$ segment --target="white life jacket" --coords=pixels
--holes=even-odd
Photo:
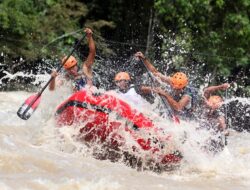
[[[116,91],[119,96],[119,98],[120,98],[128,103],[132,106],[138,109],[142,109],[144,107],[149,105],[147,101],[144,99],[143,99],[141,95],[140,95],[136,92],[134,87],[130,88],[126,93],[119,92],[121,91]]]

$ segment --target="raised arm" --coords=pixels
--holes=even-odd
[[[167,83],[171,85],[171,82],[170,77],[166,76],[161,73],[153,66],[149,60],[149,59],[146,58],[142,52],[138,52],[135,54],[135,58],[136,56],[137,58],[142,60],[150,72],[152,72],[153,75],[158,78],[163,82]]]
[[[92,66],[94,63],[95,56],[96,54],[96,50],[95,43],[92,36],[93,33],[91,29],[89,28],[87,28],[83,31],[85,31],[88,43],[89,49],[89,53],[87,59],[84,61],[83,66],[83,71],[86,76],[91,79],[93,76],[92,70]]]
[[[225,83],[217,86],[211,86],[204,89],[203,91],[205,98],[206,98],[208,99],[213,92],[220,90],[225,90],[231,86],[227,83]]]

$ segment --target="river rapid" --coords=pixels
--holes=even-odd
[[[172,171],[157,173],[148,170],[140,171],[127,166],[121,162],[112,162],[108,160],[98,160],[89,154],[85,146],[78,142],[74,142],[67,133],[67,128],[63,131],[66,137],[62,143],[55,131],[54,114],[56,106],[66,98],[69,92],[63,92],[51,93],[47,91],[43,94],[41,103],[39,107],[29,120],[25,121],[20,119],[16,114],[17,110],[21,105],[32,93],[21,91],[13,91],[9,92],[0,92],[0,190],[19,189],[33,189],[40,190],[54,189],[67,190],[71,189],[106,190],[161,190],[165,189],[180,190],[184,189],[187,190],[202,189],[245,190],[250,189],[250,134],[246,132],[238,132],[231,130],[228,139],[228,144],[222,152],[215,156],[207,156],[199,152],[186,149],[183,162],[180,167]],[[182,126],[188,128],[193,126]]]

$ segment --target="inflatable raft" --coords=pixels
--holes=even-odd
[[[129,104],[112,95],[96,93],[92,94],[84,90],[80,90],[68,98],[68,99],[58,106],[56,113],[56,119],[57,127],[67,126],[79,128],[79,136],[81,141],[88,143],[104,143],[114,149],[121,149],[124,147],[129,147],[135,152],[145,152],[153,155],[157,155],[158,161],[165,164],[172,163],[176,163],[180,162],[181,158],[180,152],[171,146],[173,138],[171,134],[164,134],[163,136],[161,131],[155,127],[153,121],[135,109],[131,108]],[[129,135],[134,142],[127,142],[123,135]],[[154,134],[161,133],[161,137],[153,136],[151,135]]]

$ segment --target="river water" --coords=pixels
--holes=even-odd
[[[19,189],[35,189],[40,190],[55,189],[66,190],[77,189],[100,190],[129,190],[134,189],[153,190],[174,189],[172,190],[210,189],[245,190],[250,189],[250,133],[231,131],[228,140],[228,144],[224,151],[213,157],[205,156],[189,149],[185,153],[185,160],[178,169],[172,171],[164,172],[159,174],[151,171],[138,171],[120,162],[113,163],[108,160],[97,160],[85,151],[85,147],[79,143],[74,141],[69,137],[62,143],[54,131],[55,126],[53,116],[56,107],[62,100],[66,98],[65,93],[57,93],[51,94],[47,91],[43,94],[41,103],[39,107],[29,120],[25,121],[17,117],[16,112],[21,105],[32,93],[21,91],[13,91],[9,92],[0,92],[0,190]],[[76,146],[79,151],[72,151]]]

